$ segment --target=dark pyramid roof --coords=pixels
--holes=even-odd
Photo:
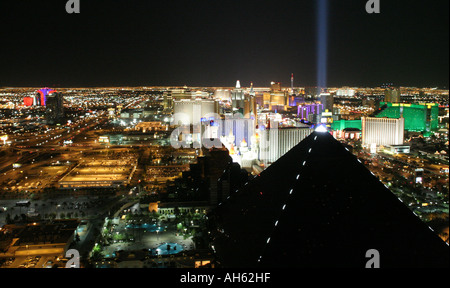
[[[220,204],[210,216],[211,222],[217,227],[212,234],[218,259],[224,267],[347,267],[364,268],[368,259],[365,252],[371,249],[379,250],[381,267],[449,267],[449,247],[439,237],[393,194],[353,155],[328,133],[314,132],[237,192],[232,193],[228,200]]]

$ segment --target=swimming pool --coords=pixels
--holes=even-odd
[[[156,248],[153,252],[154,255],[168,255],[175,254],[180,252],[184,250],[183,246],[177,243],[164,243]]]

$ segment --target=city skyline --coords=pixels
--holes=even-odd
[[[34,268],[71,267],[62,257],[71,251],[79,255],[81,268],[231,267],[244,265],[262,268],[287,265],[291,267],[367,267],[371,262],[365,252],[379,252],[382,258],[381,267],[448,266],[448,192],[448,90],[406,88],[338,89],[317,95],[317,88],[282,91],[279,83],[273,83],[269,89],[244,89],[238,81],[234,89],[100,88],[92,89],[42,89],[24,88],[0,89],[0,229],[0,268]],[[335,258],[344,259],[340,262],[322,261],[331,255],[324,250],[339,251]],[[240,249],[248,250],[244,235],[251,235],[252,248],[245,252],[245,262]],[[284,238],[303,245],[280,245]],[[221,227],[223,219],[238,221]],[[338,256],[348,251],[354,258]],[[383,211],[399,211],[398,217]],[[229,253],[224,241],[231,245],[233,253]],[[273,248],[260,250],[265,243]],[[282,230],[269,233],[274,227]],[[304,255],[312,257],[306,263]],[[229,212],[238,218],[226,216]]]
[[[271,81],[281,82],[289,87],[290,74],[294,73],[294,86],[317,86],[316,53],[318,49],[316,32],[317,8],[314,1],[242,1],[214,2],[198,1],[194,3],[182,1],[136,3],[91,1],[81,1],[81,14],[67,14],[61,1],[47,1],[40,3],[25,1],[27,5],[4,1],[1,5],[3,24],[1,30],[7,42],[2,47],[4,69],[0,73],[0,87],[44,86],[59,87],[146,86],[228,86],[238,78],[243,83],[253,82],[255,86],[264,86]],[[327,86],[360,86],[375,87],[387,82],[400,86],[431,87],[447,88],[448,82],[448,2],[398,1],[394,3],[381,1],[381,14],[368,14],[365,10],[365,1],[332,1],[328,8]]]
[[[449,1],[387,0],[181,0],[140,1],[108,0],[0,0],[0,32],[2,36],[0,68],[0,269],[31,268],[182,268],[176,269],[150,270],[150,280],[161,279],[166,285],[186,283],[274,283],[291,278],[300,281],[299,268],[418,268],[449,267],[449,153],[448,16]]]

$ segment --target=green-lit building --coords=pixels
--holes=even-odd
[[[341,131],[348,128],[362,129],[362,124],[361,119],[357,120],[341,120],[333,121],[333,123],[331,125],[331,129],[337,131]]]
[[[438,129],[438,121],[439,105],[436,103],[424,103],[416,104],[398,103],[380,102],[380,110],[376,112],[375,118],[376,117],[398,118],[403,117],[405,120],[405,131],[424,132],[425,136],[429,135],[431,131]]]
[[[414,104],[400,103],[380,102],[380,110],[376,112],[374,116],[380,118],[384,117],[391,118],[398,118],[403,117],[405,120],[405,131],[423,132],[424,136],[430,136],[431,131],[438,130],[438,123],[439,105],[436,103],[426,103]],[[331,129],[335,131],[341,131],[347,128],[353,128],[362,129],[361,120],[340,120],[332,122]]]

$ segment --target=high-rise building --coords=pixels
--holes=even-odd
[[[355,90],[347,87],[345,87],[338,89],[336,92],[336,96],[351,97],[353,97],[355,94]]]
[[[183,100],[187,99],[188,100],[200,98],[207,98],[209,97],[209,93],[202,91],[191,91],[190,89],[184,88],[174,88],[163,92],[163,105],[165,109],[172,109],[173,107],[174,102],[173,101]]]
[[[295,74],[291,73],[291,94],[294,94],[294,75]]]
[[[331,126],[331,129],[337,131],[341,131],[348,128],[352,128],[361,130],[362,128],[362,124],[361,120],[337,120],[339,121],[334,121]]]
[[[231,193],[209,216],[210,224],[214,226],[210,229],[216,254],[222,268],[303,268],[353,268],[376,267],[374,255],[379,254],[379,268],[414,268],[449,267],[449,246],[398,198],[349,151],[328,133],[315,131],[283,156],[240,189]]]
[[[243,115],[247,118],[252,118],[256,119],[257,118],[256,99],[255,97],[248,94],[245,98],[244,103]]]
[[[402,145],[404,141],[404,118],[393,119],[391,118],[384,118],[362,117],[362,145],[369,145],[373,144],[386,146],[387,145]]]
[[[334,98],[332,94],[328,93],[321,93],[320,96],[320,102],[322,103],[324,112],[333,112]]]
[[[172,109],[173,107],[173,99],[172,95],[170,91],[164,91],[163,94],[163,108],[166,109]]]
[[[245,94],[244,109],[244,116],[248,118],[252,118],[257,119],[257,103],[256,92],[255,92],[253,87],[253,83],[251,83],[249,92],[246,96]]]
[[[405,118],[405,130],[409,131],[420,132],[424,132],[427,137],[431,131],[438,129],[438,125],[439,105],[436,103],[421,103],[417,104],[381,102],[379,110],[375,113],[375,117],[379,117],[398,118],[402,117]]]
[[[256,93],[253,86],[253,82],[251,82],[250,88],[249,95],[255,97],[256,95]]]
[[[271,92],[277,92],[282,90],[281,87],[281,83],[279,82],[271,82],[271,86],[270,88]]]
[[[49,88],[43,88],[37,91],[36,92],[33,98],[33,105],[36,106],[46,106],[47,100],[48,95],[57,91],[54,90]]]
[[[237,185],[240,183],[235,183],[237,177],[232,177],[227,171],[231,168],[232,162],[231,158],[228,153],[227,149],[220,147],[221,148],[202,149],[202,156],[197,156],[197,163],[193,163],[189,165],[190,167],[188,171],[183,172],[183,177],[200,189],[204,189],[205,195],[210,205],[217,205],[219,201],[223,201],[229,194],[229,186]]]
[[[288,106],[288,95],[287,91],[283,91],[281,87],[281,83],[279,82],[271,82],[270,99],[270,103],[271,109],[276,110],[274,109],[282,110],[284,109],[287,104]]]
[[[197,99],[193,100],[185,99],[180,100],[174,100],[174,116],[173,125],[182,125],[197,124],[202,122],[202,118],[206,118],[213,117],[218,113],[219,109],[218,101],[209,99]]]
[[[385,102],[395,103],[399,103],[400,102],[401,92],[399,87],[392,87],[390,86],[385,89]]]
[[[250,91],[248,93],[242,88],[239,80],[237,80],[236,87],[231,92],[231,98],[233,113],[239,113],[243,115],[248,118],[254,116],[252,117],[256,118],[256,100],[255,96],[256,94],[253,88],[253,83],[251,83]]]
[[[299,105],[297,111],[297,115],[302,119],[310,120],[309,119],[309,115],[312,114],[316,114],[320,115],[324,110],[324,106],[323,104],[319,104],[315,103],[317,104],[305,104]]]
[[[232,90],[231,93],[232,108],[238,111],[242,114],[244,113],[243,110],[244,110],[245,92],[243,88],[241,88],[240,82],[241,81],[237,80],[235,89]]]
[[[259,160],[267,166],[276,161],[291,149],[312,133],[313,131],[307,124],[302,127],[296,127],[276,128],[266,129],[261,132],[259,150]]]
[[[217,99],[221,101],[230,101],[231,103],[231,91],[227,89],[218,89],[214,91],[214,99]]]
[[[64,111],[63,98],[63,94],[60,92],[53,91],[47,95],[46,98],[46,119],[48,124],[55,124],[62,123],[64,120],[65,116]]]
[[[305,95],[308,96],[315,96],[319,95],[318,91],[321,90],[317,87],[305,87]]]
[[[290,104],[289,103],[288,91],[282,90],[281,85],[281,83],[277,82],[271,82],[270,91],[271,92],[267,92],[263,93],[263,104],[264,108],[268,108],[270,110],[285,110],[286,106]]]

